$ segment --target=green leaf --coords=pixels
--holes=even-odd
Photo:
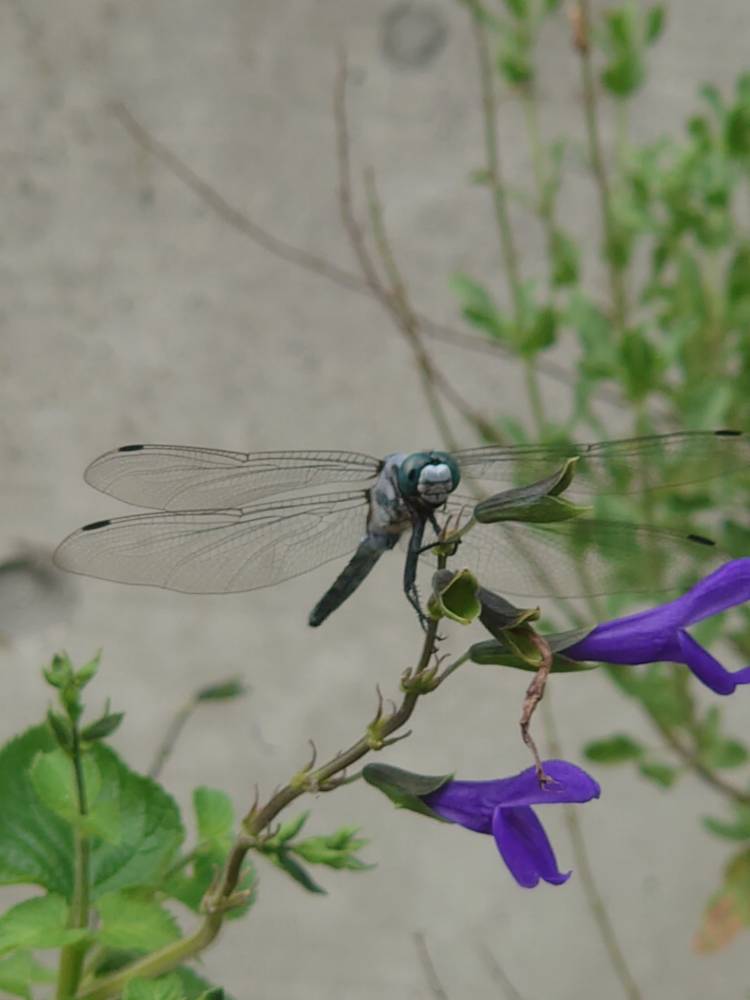
[[[173,974],[178,977],[186,1000],[203,1000],[213,990],[219,989],[197,974],[190,968],[186,966],[182,966],[177,968]],[[224,990],[222,994],[224,1000],[234,1000]]]
[[[203,786],[194,789],[193,796],[193,803],[198,829],[199,840],[203,842],[216,842],[223,846],[227,846],[233,831],[235,819],[232,801],[227,794],[222,791]]]
[[[77,823],[81,818],[79,814],[78,797],[73,763],[70,756],[58,748],[48,753],[39,752],[34,758],[29,773],[32,785],[42,803],[55,814],[71,823]],[[97,765],[90,755],[84,755],[82,762],[83,779],[88,802],[94,804],[101,790],[101,779]]]
[[[739,803],[735,805],[736,818],[733,823],[704,816],[703,821],[705,828],[716,835],[726,839],[738,841],[750,840],[750,805]]]
[[[215,987],[204,992],[197,1000],[224,1000],[225,995],[223,988]]]
[[[665,6],[658,4],[649,8],[646,13],[645,20],[645,40],[649,45],[654,43],[660,37],[663,32],[666,14]]]
[[[180,929],[174,917],[155,900],[141,897],[134,893],[114,892],[102,896],[95,902],[101,923],[97,936],[101,944],[111,948],[140,952],[151,952],[180,938]]]
[[[637,766],[641,775],[662,787],[667,788],[671,787],[675,782],[679,774],[678,770],[674,767],[657,762],[649,762],[643,761]]]
[[[617,372],[616,342],[610,321],[601,309],[579,292],[575,292],[571,299],[568,312],[568,321],[576,331],[581,348],[581,360],[579,364],[582,373],[593,379],[610,378]]]
[[[50,983],[56,980],[55,974],[37,961],[28,951],[17,951],[12,955],[0,961],[0,990],[4,991],[14,997],[19,997],[23,1000],[33,1000],[30,988],[32,983]]]
[[[276,865],[288,874],[291,878],[308,891],[315,894],[327,894],[325,889],[318,884],[310,875],[305,868],[294,859],[289,852],[285,850],[281,850],[267,855]]]
[[[57,745],[46,724],[28,730],[5,745],[0,751],[0,801],[3,805],[0,815],[0,884],[31,883],[41,885],[51,892],[69,897],[72,885],[73,835],[70,825],[46,807],[37,796],[27,772],[36,753],[53,751]]]
[[[69,916],[68,907],[64,899],[57,895],[48,895],[27,900],[12,907],[0,917],[0,955],[19,949],[46,949],[59,948],[79,941],[87,937],[88,931],[84,929],[69,929],[67,925]]]
[[[231,678],[226,681],[211,685],[201,689],[196,696],[197,701],[224,700],[231,700],[245,694],[247,689],[243,682],[238,678]]]
[[[519,19],[524,19],[528,13],[528,0],[504,0],[505,5],[513,16]]]
[[[459,273],[453,276],[451,283],[453,289],[457,294],[461,304],[463,316],[472,324],[485,330],[495,339],[503,341],[512,340],[513,336],[512,326],[496,307],[489,294],[485,288],[467,276]]]
[[[91,742],[105,739],[114,733],[121,723],[124,717],[124,713],[120,712],[118,713],[106,713],[101,717],[85,727],[81,733],[81,740]]]
[[[155,980],[135,979],[130,981],[126,986],[122,996],[122,1000],[186,1000],[179,977],[173,973]]]
[[[622,372],[624,387],[630,399],[636,401],[642,399],[659,385],[663,368],[662,362],[656,349],[640,329],[626,330],[621,339],[618,353]]]
[[[576,243],[560,229],[555,229],[551,236],[549,252],[551,256],[552,282],[557,288],[575,284],[578,279],[580,254]]]
[[[421,797],[443,786],[452,779],[452,775],[428,776],[417,774],[386,764],[369,764],[364,767],[362,774],[367,782],[377,788],[392,800],[398,808],[405,808],[444,822],[445,820],[423,803]]]
[[[624,761],[640,758],[644,752],[642,746],[630,737],[624,734],[617,734],[607,738],[590,742],[585,745],[583,751],[585,756],[590,760],[600,763],[620,763]]]
[[[305,811],[296,817],[282,824],[273,839],[276,843],[283,844],[291,840],[302,830],[310,815],[309,811]]]
[[[184,837],[184,831],[177,806],[173,799],[155,782],[128,769],[110,748],[102,744],[95,744],[91,750],[101,773],[102,787],[95,810],[102,816],[107,809],[116,818],[119,828],[118,843],[95,843],[92,853],[92,877],[94,898],[112,891],[158,883],[175,858]]]
[[[116,834],[116,843],[106,843],[97,838],[92,841],[91,870],[94,896],[119,889],[129,888],[157,881],[169,866],[184,836],[178,810],[173,800],[154,782],[129,770],[110,748],[95,743],[89,754],[99,772],[100,788],[90,820]],[[0,801],[4,802],[0,816],[0,884],[35,883],[69,899],[72,891],[72,825],[47,806],[37,795],[29,773],[32,763],[39,753],[45,754],[56,750],[54,738],[46,724],[31,729],[4,746],[0,752]]]

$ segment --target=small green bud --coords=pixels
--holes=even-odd
[[[124,717],[124,713],[109,713],[107,712],[98,719],[91,723],[82,730],[81,737],[84,741],[92,742],[102,740],[111,735],[120,725]]]
[[[47,714],[47,721],[59,746],[67,753],[72,752],[74,744],[73,730],[67,718],[50,710]]]

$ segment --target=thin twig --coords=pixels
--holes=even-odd
[[[689,748],[684,745],[676,733],[671,729],[663,725],[652,715],[648,713],[649,718],[664,740],[673,751],[698,777],[715,790],[739,804],[750,805],[750,793],[734,785],[722,777],[701,761],[699,757]]]
[[[642,994],[630,970],[620,945],[603,898],[599,891],[590,861],[578,815],[574,807],[567,804],[562,808],[575,860],[576,873],[580,880],[587,902],[608,955],[613,969],[619,980],[625,994],[631,1000],[642,1000]],[[551,705],[548,699],[543,703],[542,710],[543,723],[550,755],[555,758],[563,758],[564,756]]]
[[[278,237],[257,223],[244,211],[231,204],[218,190],[201,177],[172,150],[146,129],[122,102],[113,102],[110,106],[113,114],[138,146],[151,155],[186,187],[219,218],[272,256],[324,278],[342,288],[358,294],[371,295],[371,290],[362,276],[343,268],[319,255],[308,251]],[[515,353],[500,342],[460,330],[417,312],[417,317],[425,334],[433,339],[467,349],[495,355],[500,354],[516,361]],[[538,367],[541,373],[554,380],[567,385],[572,383],[573,377],[566,367],[544,358]],[[621,394],[606,387],[597,387],[597,398],[614,406],[621,406],[622,400]]]
[[[617,333],[621,334],[625,328],[627,316],[626,295],[622,272],[615,259],[616,233],[608,174],[605,162],[599,128],[598,99],[591,54],[591,9],[590,0],[578,0],[571,10],[574,46],[580,56],[583,101],[590,163],[599,195],[605,257],[607,261],[612,301],[612,318]]]
[[[510,980],[494,954],[484,942],[478,943],[478,949],[484,960],[492,977],[498,984],[506,999],[507,1000],[524,1000],[522,995]]]
[[[479,70],[486,164],[495,217],[500,249],[516,322],[520,323],[524,312],[523,290],[520,272],[520,261],[509,213],[507,195],[501,166],[497,128],[497,107],[493,66],[486,31],[486,24],[479,4],[474,0],[467,0],[470,11]]]
[[[437,972],[429,951],[424,933],[417,931],[413,936],[418,957],[424,973],[431,995],[437,1000],[449,1000],[449,996],[442,984]]]
[[[421,695],[435,689],[431,682],[434,675],[431,664],[438,643],[438,621],[432,620],[428,626],[416,668],[402,675],[403,697],[399,706],[388,714],[383,714],[382,704],[363,736],[344,751],[336,754],[326,763],[314,770],[305,768],[280,789],[261,807],[253,805],[242,824],[242,831],[236,839],[217,882],[209,891],[203,901],[204,920],[194,933],[162,948],[109,975],[88,983],[78,995],[78,1000],[108,1000],[120,995],[128,982],[135,977],[152,978],[167,972],[203,951],[217,937],[227,913],[246,901],[249,890],[238,890],[247,853],[261,841],[268,828],[283,809],[303,794],[323,792],[337,786],[332,779],[372,751],[381,749],[393,742],[392,734],[403,727],[412,714]],[[439,561],[445,567],[445,556]]]

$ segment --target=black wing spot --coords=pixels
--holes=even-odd
[[[687,536],[688,540],[707,546],[712,547],[716,546],[716,542],[704,536],[696,534],[688,534]]]
[[[106,520],[102,520],[88,524],[84,526],[79,530],[83,531],[91,531],[99,529],[108,526],[112,523],[110,518]]]
[[[143,450],[145,446],[142,444],[133,444],[120,447],[117,450],[120,452],[130,452],[134,451]]]
[[[729,437],[738,436],[742,436],[743,432],[738,430],[726,429],[722,429],[714,432],[715,436],[725,436]]]

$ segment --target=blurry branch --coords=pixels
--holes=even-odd
[[[492,199],[499,245],[512,302],[516,326],[520,329],[524,316],[524,297],[520,261],[508,207],[508,199],[501,165],[497,127],[497,105],[494,74],[485,18],[477,0],[465,0],[470,11],[479,71],[486,167]],[[538,434],[542,433],[546,422],[542,397],[537,377],[538,358],[525,358],[524,363],[527,393]]]
[[[405,283],[398,268],[384,225],[381,207],[372,172],[368,170],[365,180],[370,221],[373,237],[388,284],[382,281],[367,248],[362,230],[354,214],[353,206],[350,146],[346,102],[347,69],[345,59],[341,55],[334,93],[334,115],[336,127],[340,209],[343,223],[353,250],[372,293],[387,311],[413,351],[428,404],[438,427],[449,448],[454,451],[457,444],[441,402],[438,389],[484,440],[497,441],[497,433],[494,427],[462,397],[448,379],[437,369],[423,344],[420,320],[411,305]]]
[[[584,111],[590,164],[599,194],[605,257],[607,261],[612,301],[612,319],[617,333],[622,334],[626,324],[627,312],[626,297],[622,271],[615,260],[616,246],[616,231],[608,176],[604,158],[599,128],[598,99],[591,54],[591,0],[578,0],[570,9],[570,18],[573,31],[573,44],[580,57]]]
[[[522,995],[511,982],[494,954],[485,943],[479,942],[478,949],[489,971],[492,978],[499,986],[506,1000],[524,1000]]]
[[[138,146],[151,155],[224,222],[265,251],[279,259],[324,278],[344,289],[362,295],[372,295],[372,290],[364,278],[322,257],[279,238],[252,220],[247,213],[234,206],[215,188],[202,178],[168,147],[149,132],[122,102],[113,102],[110,106],[113,114]],[[466,349],[517,359],[514,353],[499,342],[459,330],[419,313],[415,313],[425,334],[433,339]],[[545,359],[537,365],[543,375],[569,386],[575,380],[563,365]],[[601,400],[619,407],[622,403],[620,393],[603,387],[597,394]]]
[[[225,682],[221,682],[196,690],[176,712],[166,730],[163,738],[155,753],[153,762],[147,772],[149,777],[156,780],[172,753],[184,727],[191,716],[200,704],[207,701],[230,700],[247,692],[243,683],[234,677]]]
[[[599,891],[590,862],[582,829],[576,811],[569,805],[564,805],[564,817],[574,855],[576,872],[580,879],[590,909],[610,959],[611,964],[629,1000],[642,1000],[642,994],[630,971],[609,916],[605,902]],[[543,721],[550,757],[563,759],[564,755],[549,699],[542,702]]]
[[[489,47],[486,24],[479,3],[474,0],[466,0],[470,11],[479,68],[486,165],[501,253],[514,311],[516,323],[520,324],[523,313],[523,292],[520,271],[520,262],[509,214],[507,194],[501,167],[497,129],[497,107],[493,67]]]
[[[415,932],[413,936],[418,957],[422,966],[431,995],[437,1000],[449,1000],[449,997],[442,984],[436,970],[429,951],[424,933],[422,932]]]
[[[679,736],[670,728],[662,723],[651,714],[647,712],[647,716],[668,746],[680,760],[702,780],[717,792],[739,804],[750,805],[750,793],[734,785],[704,763],[692,749],[684,745]]]

